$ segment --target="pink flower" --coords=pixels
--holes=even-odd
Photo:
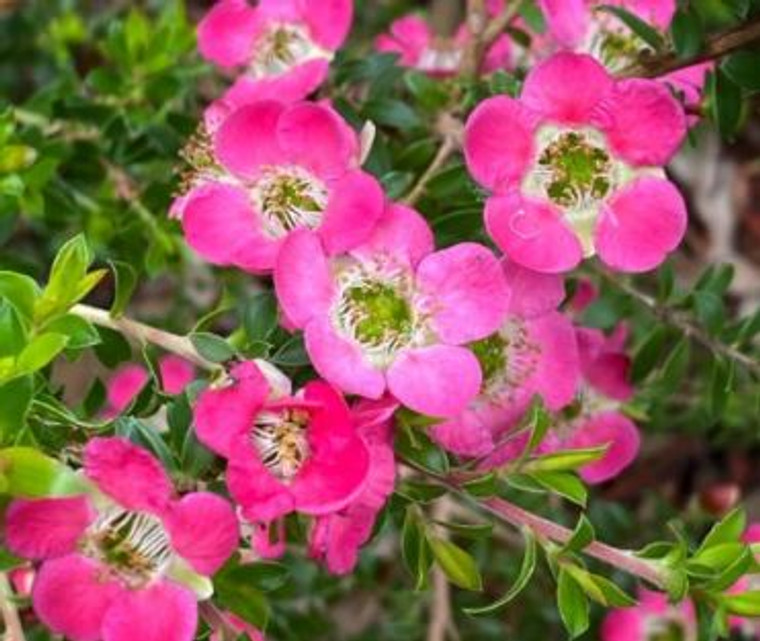
[[[505,261],[504,268],[511,294],[507,318],[497,332],[471,345],[479,360],[484,376],[479,394],[461,414],[430,427],[430,436],[449,451],[466,456],[482,456],[492,452],[499,438],[513,428],[530,404],[535,394],[540,395],[551,410],[559,410],[573,401],[578,388],[580,373],[575,331],[570,321],[556,310],[565,295],[562,277],[530,271]]]
[[[107,406],[103,413],[107,417],[112,418],[120,414],[129,407],[149,380],[149,374],[146,368],[138,364],[130,363],[122,366],[114,372],[107,384]],[[195,370],[192,364],[178,356],[166,355],[159,359],[158,364],[162,387],[165,394],[176,395],[182,392],[186,386],[195,379]]]
[[[98,493],[68,497],[13,501],[6,514],[5,540],[9,549],[19,556],[43,561],[32,588],[32,600],[38,618],[53,631],[75,641],[189,641],[194,638],[197,624],[197,596],[187,585],[211,586],[203,577],[214,574],[238,546],[238,526],[232,507],[221,497],[207,492],[191,493],[179,499],[174,498],[171,484],[156,458],[124,438],[93,438],[84,449],[84,473]]]
[[[195,409],[195,423],[198,436],[202,442],[227,460],[227,485],[235,501],[241,506],[243,517],[255,524],[268,524],[293,511],[314,515],[321,515],[343,508],[363,490],[369,467],[368,451],[344,400],[333,388],[321,381],[312,381],[295,397],[267,400],[269,387],[254,362],[244,362],[232,370],[232,383],[218,388],[210,388],[201,394]]]
[[[472,176],[494,194],[485,205],[486,230],[511,260],[540,272],[563,272],[575,268],[583,259],[596,253],[608,266],[621,271],[638,272],[653,269],[680,243],[687,225],[686,206],[677,188],[666,179],[661,166],[668,162],[682,142],[687,127],[683,111],[669,90],[654,81],[638,79],[616,81],[598,62],[588,56],[562,52],[533,68],[526,78],[519,101],[502,95],[483,101],[468,119],[465,137],[465,156]]]
[[[234,108],[262,99],[275,99],[287,102],[301,100],[313,92],[325,81],[334,52],[345,42],[352,21],[353,5],[351,0],[325,0],[318,2],[307,0],[260,0],[255,8],[250,6],[246,0],[220,0],[202,20],[198,28],[198,41],[201,54],[208,60],[225,69],[243,68],[243,72],[223,99],[223,103]]]
[[[273,101],[262,101],[239,109],[223,121],[210,142],[198,142],[187,154],[196,171],[190,178],[190,191],[176,202],[172,214],[180,217],[188,243],[207,261],[220,265],[232,265],[256,273],[267,272],[273,268],[282,243],[296,229],[312,229],[318,234],[330,255],[346,251],[367,239],[382,215],[384,196],[378,181],[359,169],[359,143],[357,135],[328,104],[303,102],[287,105]]]
[[[697,625],[695,609],[691,601],[687,600],[677,606],[670,605],[666,595],[642,589],[639,593],[639,605],[629,608],[612,610],[602,622],[600,634],[602,641],[650,641],[654,639],[681,639],[685,641],[697,641]]]
[[[310,533],[309,546],[311,556],[323,560],[329,571],[335,574],[346,574],[352,571],[356,564],[359,550],[370,538],[377,515],[385,504],[394,487],[395,477],[395,465],[392,434],[393,424],[392,417],[397,405],[392,399],[386,398],[379,401],[361,401],[351,412],[358,426],[358,431],[366,443],[369,451],[370,463],[366,485],[360,494],[342,510],[317,518]]]
[[[293,327],[305,329],[305,346],[317,371],[327,380],[349,393],[378,400],[388,388],[401,403],[416,411],[433,416],[456,416],[478,393],[482,377],[480,365],[466,344],[490,335],[501,325],[508,300],[508,291],[500,265],[488,248],[472,243],[464,243],[433,253],[433,235],[423,218],[413,210],[392,204],[369,241],[340,256],[332,256],[317,235],[304,230],[293,234],[286,241],[275,270],[275,286],[281,306]]]
[[[414,15],[408,15],[393,22],[388,33],[378,37],[375,42],[375,50],[386,53],[396,53],[400,55],[399,62],[403,66],[413,68],[434,76],[447,76],[456,74],[461,66],[464,52],[471,38],[469,31],[464,23],[458,30],[455,36],[449,39],[436,36],[427,22],[421,17]],[[489,47],[483,65],[483,71],[487,73],[508,68],[510,64],[510,41],[508,36],[502,35]]]

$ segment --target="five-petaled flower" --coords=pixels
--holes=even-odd
[[[474,243],[462,243],[434,253],[432,232],[419,213],[400,205],[390,205],[370,240],[347,253],[330,256],[317,235],[304,230],[292,234],[284,245],[274,273],[277,295],[290,326],[305,329],[305,345],[313,364],[322,377],[349,393],[379,399],[387,389],[405,406],[430,416],[450,416],[459,413],[479,391],[482,379],[480,364],[467,344],[492,334],[503,322],[509,295],[501,265],[489,249]]]
[[[536,271],[563,272],[575,268],[584,257],[596,254],[612,269],[633,272],[652,270],[680,243],[687,226],[686,206],[677,188],[665,178],[662,168],[679,148],[687,129],[683,109],[667,89],[655,81],[640,79],[614,80],[602,66],[588,55],[560,53],[533,68],[526,78],[519,101],[502,95],[482,102],[467,121],[465,151],[468,168],[476,180],[493,193],[486,203],[485,220],[489,234],[510,259]]]
[[[13,501],[5,516],[5,542],[14,555],[43,561],[33,585],[32,599],[36,614],[51,630],[75,641],[131,641],[136,640],[191,641],[197,629],[197,598],[209,596],[210,582],[205,578],[218,570],[238,545],[238,523],[230,503],[215,494],[200,491],[175,499],[171,483],[160,464],[149,453],[121,437],[93,438],[84,449],[84,474],[94,487],[92,495]]]
[[[697,641],[697,622],[695,609],[693,603],[687,599],[679,605],[670,605],[667,595],[641,589],[639,593],[639,604],[633,607],[613,610],[606,616],[601,625],[600,635],[601,641]]]
[[[359,169],[360,146],[357,135],[328,104],[304,102],[289,104],[268,100],[243,107],[224,120],[210,141],[199,141],[185,154],[193,167],[189,175],[189,191],[175,202],[173,214],[181,219],[187,241],[202,257],[215,264],[236,266],[247,271],[261,273],[273,269],[282,242],[296,229],[315,230],[330,254],[344,252],[367,239],[382,214],[384,203],[382,188],[373,177]]]

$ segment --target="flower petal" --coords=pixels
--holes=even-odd
[[[506,259],[501,262],[507,283],[511,293],[508,312],[524,318],[532,318],[556,310],[565,298],[564,279],[560,275],[542,273],[527,269],[512,261]]]
[[[547,120],[570,124],[587,124],[599,102],[611,92],[615,82],[602,65],[589,55],[569,53],[558,53],[533,68],[528,75],[523,86],[521,101],[527,107],[539,113]]]
[[[82,495],[76,497],[35,499],[31,500],[16,500],[11,503],[5,514],[5,543],[10,551],[16,555],[31,559],[41,559],[60,556],[74,552],[79,539],[95,518],[95,513],[88,499]]]
[[[420,262],[416,275],[417,288],[430,301],[432,312],[432,326],[444,343],[460,344],[481,339],[496,331],[503,322],[509,301],[509,292],[500,263],[490,250],[483,246],[473,243],[461,243],[452,247],[430,254]]]
[[[127,591],[107,612],[103,624],[103,641],[191,641],[195,636],[198,618],[196,597],[189,590],[171,582],[164,581],[147,588]]]
[[[614,269],[627,272],[641,272],[654,269],[666,258],[667,254],[677,248],[685,233],[687,225],[687,212],[683,198],[677,188],[667,180],[651,177],[642,177],[615,194],[606,204],[595,231],[595,245],[600,259]]]
[[[149,374],[145,368],[136,364],[126,364],[114,372],[107,384],[107,399],[110,410],[117,415],[126,409],[137,396],[149,380]]]
[[[429,429],[429,434],[432,439],[448,451],[461,456],[478,457],[486,455],[493,450],[494,446],[493,434],[489,426],[481,420],[480,416],[473,408],[469,407],[458,416],[433,425]]]
[[[215,155],[223,165],[233,173],[246,177],[253,177],[257,175],[261,167],[281,165],[288,159],[279,144],[275,131],[285,106],[276,100],[261,100],[236,110],[224,121],[217,131],[214,140]]]
[[[580,381],[580,365],[575,330],[570,320],[565,316],[555,311],[526,322],[527,333],[540,351],[533,380],[537,392],[541,394],[549,408],[554,411],[561,409],[574,400]]]
[[[468,169],[476,181],[488,189],[498,193],[519,182],[529,166],[534,154],[533,134],[535,127],[534,118],[527,112],[519,101],[503,96],[499,96],[482,101],[469,118],[466,125],[464,144],[465,157]]]
[[[633,607],[634,608],[618,609],[613,610],[607,614],[602,623],[600,631],[601,641],[640,641],[645,638],[646,632],[646,613],[639,608]]]
[[[395,21],[391,25],[389,35],[380,37],[376,42],[376,47],[379,52],[397,53],[401,55],[400,63],[404,66],[413,67],[417,65],[422,54],[428,48],[432,36],[427,22],[418,15],[407,15]]]
[[[249,6],[246,0],[221,0],[207,13],[198,25],[198,46],[202,56],[222,67],[229,68],[243,64],[251,58],[255,38],[262,25],[256,14],[256,11]]]
[[[172,505],[165,520],[172,540],[172,548],[199,573],[210,576],[219,569],[237,548],[239,537],[238,522],[230,503],[218,495],[207,492],[196,492],[187,495]]]
[[[101,491],[109,495],[122,506],[130,510],[145,511],[161,514],[166,507],[173,491],[171,483],[160,463],[147,451],[122,437],[97,437],[90,440],[84,450],[84,474],[97,485]]]
[[[310,34],[321,47],[330,50],[337,50],[344,42],[350,29],[353,17],[353,0],[326,0],[316,3],[311,0],[299,0],[302,14],[310,30]]]
[[[322,222],[317,231],[324,244],[327,253],[332,255],[345,252],[357,246],[369,238],[382,216],[385,204],[385,197],[382,188],[375,178],[359,169],[348,173],[332,185],[332,191]]]
[[[386,388],[385,379],[382,372],[367,361],[359,346],[338,335],[331,325],[328,317],[315,317],[305,327],[305,344],[313,365],[317,371],[323,378],[347,393],[376,399],[381,397]]]
[[[539,0],[539,5],[547,23],[547,27],[553,39],[562,47],[568,49],[576,49],[582,44],[587,32],[591,26],[592,20],[588,4],[585,0]]]
[[[632,166],[662,166],[669,162],[684,140],[687,128],[684,110],[667,87],[658,81],[643,79],[628,79],[616,83],[614,90],[599,106],[597,115],[608,138],[613,151]]]
[[[184,390],[195,378],[195,368],[190,362],[181,357],[173,355],[166,355],[159,359],[159,368],[163,390],[167,394],[174,395],[181,394]]]
[[[477,358],[466,348],[444,345],[436,345],[430,347],[406,350],[399,355],[388,372],[388,385],[391,392],[401,403],[413,410],[429,416],[448,417],[457,415],[464,410],[468,403],[478,395],[482,381],[482,374]]]
[[[487,201],[485,211],[485,222],[488,233],[497,245],[507,254],[508,258],[526,268],[545,273],[557,273],[569,271],[574,268],[581,262],[583,254],[581,245],[573,230],[563,222],[561,211],[547,203],[520,197],[517,193],[501,197],[492,197]]]
[[[101,631],[104,618],[109,608],[126,594],[115,581],[104,578],[102,566],[91,560],[76,554],[44,562],[35,579],[32,592],[32,599],[36,615],[53,632],[64,635],[73,641],[99,641],[102,637]]]
[[[220,455],[229,457],[236,437],[250,429],[254,418],[264,403],[269,393],[268,383],[255,363],[249,361],[239,364],[231,372],[232,384],[218,388],[208,388],[200,394],[194,412],[194,418],[196,434],[202,443]]]

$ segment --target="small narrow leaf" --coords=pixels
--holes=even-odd
[[[585,632],[589,626],[589,604],[584,592],[568,571],[564,567],[559,570],[557,590],[557,600],[561,618],[563,623],[571,638],[576,638]]]
[[[132,266],[127,263],[116,261],[109,261],[113,273],[115,289],[114,299],[110,311],[111,318],[120,318],[124,313],[137,285],[137,276]]]
[[[482,579],[474,559],[469,553],[450,541],[439,538],[430,538],[429,541],[434,557],[449,580],[456,585],[467,590],[478,591],[482,590]]]

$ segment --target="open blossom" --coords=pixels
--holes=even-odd
[[[133,362],[122,366],[116,370],[107,383],[107,406],[104,414],[109,417],[117,416],[129,406],[147,383],[150,377],[146,368]],[[192,364],[178,356],[172,355],[167,355],[160,358],[158,362],[159,373],[163,390],[166,394],[173,395],[180,394],[188,384],[195,379],[195,370]]]
[[[426,20],[418,15],[409,15],[392,22],[388,34],[383,34],[376,39],[375,48],[380,52],[400,54],[399,63],[404,66],[416,69],[434,76],[446,76],[456,74],[461,66],[464,53],[471,39],[469,29],[463,24],[457,31],[453,38],[444,38],[436,35]],[[487,73],[510,67],[510,38],[506,35],[501,35],[487,50],[483,63],[483,71]]]
[[[199,397],[195,410],[195,426],[200,441],[227,460],[227,486],[247,521],[267,525],[293,511],[311,515],[321,515],[343,508],[361,492],[366,480],[370,463],[367,448],[343,398],[329,385],[321,381],[312,381],[296,396],[269,400],[269,386],[254,362],[245,362],[232,369],[230,383],[205,390]]]
[[[269,100],[243,107],[224,120],[210,141],[199,141],[185,153],[193,168],[189,176],[189,191],[175,202],[171,213],[180,218],[189,245],[208,261],[220,265],[227,265],[258,273],[271,271],[283,241],[296,229],[310,229],[318,233],[330,255],[343,252],[367,239],[382,214],[385,197],[378,182],[359,168],[360,147],[357,135],[328,104],[303,102],[288,105]]]
[[[352,0],[260,0],[254,8],[245,0],[220,0],[198,26],[198,40],[200,52],[205,58],[226,69],[243,69],[241,75],[221,100],[228,108],[234,108],[262,99],[274,99],[292,101],[303,99],[317,89],[327,77],[330,61],[347,36],[352,21],[353,7]]]
[[[309,548],[312,557],[322,559],[329,571],[335,574],[346,574],[352,571],[357,562],[359,549],[369,540],[378,514],[387,501],[394,488],[395,478],[395,462],[393,448],[393,414],[398,405],[390,397],[377,401],[362,400],[352,410],[352,415],[358,426],[358,431],[368,447],[370,463],[366,483],[361,493],[344,508],[331,514],[317,517],[310,533]]]
[[[318,373],[346,392],[377,400],[388,388],[395,398],[411,409],[432,416],[450,416],[459,413],[479,391],[482,378],[480,365],[467,344],[490,335],[502,324],[508,300],[508,291],[498,259],[485,247],[472,243],[462,243],[434,253],[432,232],[418,213],[401,205],[390,205],[371,239],[343,255],[332,256],[317,235],[304,230],[291,235],[283,247],[275,272],[275,285],[280,303],[291,326],[305,329],[305,346]]]
[[[601,626],[601,641],[697,641],[697,623],[695,609],[691,601],[687,600],[678,605],[669,604],[667,595],[642,589],[639,593],[639,604],[629,608],[612,610],[604,619]]]
[[[596,254],[610,267],[621,271],[638,272],[653,269],[680,243],[687,226],[686,203],[675,186],[665,178],[662,168],[679,148],[687,129],[683,110],[667,88],[654,81],[639,79],[616,80],[589,55],[559,53],[533,68],[526,78],[519,101],[502,95],[483,101],[467,121],[464,152],[472,177],[493,193],[485,207],[486,230],[511,260],[541,272],[565,272],[577,266],[583,258]]]
[[[484,375],[480,392],[462,413],[430,428],[430,436],[449,451],[466,456],[482,456],[492,452],[499,438],[513,428],[528,408],[535,394],[539,395],[550,409],[559,410],[572,402],[578,389],[580,368],[575,332],[570,320],[556,310],[565,296],[563,280],[560,276],[533,272],[505,260],[504,268],[511,294],[506,320],[495,333],[471,345],[479,360]]]
[[[158,462],[146,451],[122,438],[93,438],[84,449],[84,474],[99,492],[93,495],[13,501],[6,514],[5,539],[8,548],[18,556],[43,561],[32,587],[32,599],[36,615],[53,631],[75,641],[191,641],[197,626],[197,596],[187,585],[200,585],[222,566],[238,545],[238,524],[229,502],[214,494],[200,491],[175,499],[170,481]]]

